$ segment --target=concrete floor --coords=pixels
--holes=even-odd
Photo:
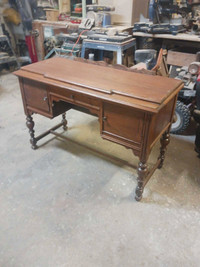
[[[155,267],[182,266],[195,267],[200,265],[200,161],[193,149],[194,136],[172,136],[163,170],[157,170],[146,187],[143,201],[137,204],[132,193],[136,186],[136,168],[138,159],[128,150],[118,145],[102,140],[99,134],[99,125],[96,118],[76,111],[69,111],[67,115],[69,127],[69,131],[63,134],[66,139],[50,135],[40,142],[40,149],[34,151],[30,148],[28,131],[25,125],[25,118],[17,78],[10,74],[0,76],[0,211],[0,267],[20,266],[37,267],[55,266],[84,267],[113,267],[151,266]],[[41,132],[58,122],[61,118],[57,118],[52,121],[34,114],[37,132]],[[158,154],[159,143],[152,154],[150,162],[154,162]]]

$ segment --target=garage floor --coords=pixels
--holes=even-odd
[[[163,170],[157,170],[145,189],[143,202],[137,203],[132,192],[136,185],[136,168],[138,160],[130,151],[118,145],[102,140],[99,134],[99,126],[97,118],[74,111],[69,111],[67,115],[69,130],[63,133],[63,138],[51,135],[47,137],[39,143],[40,148],[34,152],[30,147],[28,131],[25,125],[25,118],[17,78],[10,74],[0,76],[0,252],[0,267],[37,266],[101,267],[164,266],[199,266],[200,254],[200,161],[193,149],[194,136],[172,136]],[[52,121],[34,114],[36,129],[38,133],[56,124],[61,118]],[[154,162],[158,154],[159,143],[152,154],[150,162]],[[57,131],[62,134],[62,129]]]

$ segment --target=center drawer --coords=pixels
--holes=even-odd
[[[87,109],[96,111],[95,113],[100,110],[100,100],[97,99],[91,96],[86,95],[82,93],[80,93],[74,92],[69,90],[51,86],[50,89],[51,98],[56,101],[62,100],[81,107],[87,108]]]

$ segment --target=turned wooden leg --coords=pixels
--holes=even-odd
[[[167,146],[170,142],[170,136],[169,132],[165,132],[160,140],[161,145],[159,158],[157,159],[161,160],[160,165],[159,163],[158,169],[161,169],[163,167],[164,159],[165,161],[165,156],[167,148]]]
[[[36,149],[37,147],[36,145],[37,141],[36,141],[34,133],[35,133],[34,129],[34,125],[35,125],[31,115],[28,115],[26,118],[26,124],[29,130],[30,136],[31,137],[30,141],[32,149]]]
[[[67,126],[66,113],[63,113],[62,116],[63,130],[67,130]]]
[[[144,188],[144,181],[147,174],[148,169],[147,168],[147,164],[144,162],[140,162],[138,166],[138,174],[137,183],[138,181],[135,193],[136,195],[135,197],[136,201],[140,201],[142,198],[142,196]]]

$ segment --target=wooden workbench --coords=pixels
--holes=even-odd
[[[135,32],[134,31],[133,36],[142,37],[148,37],[161,39],[165,39],[176,40],[183,41],[196,42],[200,43],[200,36],[192,34],[186,33],[180,33],[176,35],[168,34],[152,34],[141,32]]]
[[[54,21],[38,20],[34,20],[32,24],[33,26],[33,30],[36,34],[35,35],[35,39],[36,49],[38,60],[39,61],[43,60],[45,57],[45,51],[44,46],[45,36],[44,32],[46,27],[47,28],[52,29],[52,35],[55,35],[61,33],[68,33],[66,34],[78,32],[79,26],[79,24],[75,24],[65,21]],[[134,27],[128,26],[121,26],[115,25],[114,27],[108,28],[93,28],[94,31],[96,29],[107,30],[115,28],[118,32],[128,31],[130,35],[132,32],[132,28]]]
[[[191,50],[189,49],[194,48],[194,51],[199,51],[200,47],[200,36],[188,33],[180,33],[176,35],[168,34],[152,34],[140,32],[134,32],[133,35],[135,37],[138,39],[143,38],[151,38],[156,39],[160,42],[161,40],[160,48],[169,49],[173,48],[174,47],[180,47],[181,51],[186,49],[187,50]]]
[[[45,50],[44,46],[45,36],[44,30],[45,32],[45,27],[51,29],[52,29],[52,36],[53,36],[60,33],[66,33],[68,34],[74,32],[78,32],[78,29],[79,25],[77,24],[73,24],[69,22],[63,21],[50,21],[38,20],[34,20],[32,24],[33,26],[33,30],[36,34],[35,35],[35,41],[36,49],[38,60],[39,61],[43,60],[45,56]]]

